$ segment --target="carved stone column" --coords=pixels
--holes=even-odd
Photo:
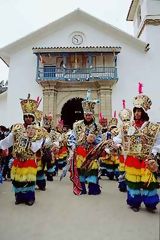
[[[54,119],[53,120],[55,126],[57,123],[57,89],[54,88],[53,93],[51,99],[53,107],[52,106],[53,111],[53,115]]]
[[[43,112],[44,114],[48,114],[49,110],[48,108],[49,104],[49,97],[47,89],[43,89]]]
[[[112,116],[112,89],[110,87],[106,87],[106,89],[103,85],[103,87],[100,87],[99,93],[100,105],[100,109],[99,109],[106,118],[106,115],[109,120]]]
[[[54,119],[53,120],[55,124],[57,121],[56,117],[57,107],[57,90],[53,87],[47,87],[49,88],[44,88],[43,91],[43,110],[44,114],[48,114],[50,113],[52,114]]]

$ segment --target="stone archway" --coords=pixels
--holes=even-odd
[[[64,125],[66,125],[70,128],[72,129],[73,125],[73,124],[75,121],[83,119],[83,110],[81,102],[82,102],[83,98],[80,98],[76,97],[78,98],[73,98],[67,101],[63,106],[61,112],[61,118],[64,122]]]

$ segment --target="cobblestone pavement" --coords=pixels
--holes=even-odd
[[[158,211],[154,214],[146,211],[143,204],[141,210],[137,213],[132,211],[125,203],[126,193],[120,193],[117,189],[117,184],[115,181],[101,180],[100,184],[102,187],[102,194],[98,196],[91,196],[87,195],[75,196],[72,192],[72,184],[67,177],[61,181],[56,177],[53,182],[47,182],[47,190],[43,192],[36,190],[36,202],[33,206],[19,205],[14,205],[14,194],[11,189],[11,182],[4,182],[0,187],[0,240],[134,240],[138,239],[143,240],[159,240],[160,228],[160,206],[158,206]]]

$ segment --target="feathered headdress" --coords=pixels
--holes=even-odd
[[[118,121],[116,114],[116,111],[114,111],[113,117],[111,119],[111,121],[110,119],[108,126],[109,124],[109,129],[113,127],[117,127]]]
[[[87,92],[86,98],[84,98],[84,100],[82,102],[82,107],[85,114],[88,113],[94,114],[94,108],[96,104],[97,103],[101,102],[97,99],[98,100],[92,100],[91,97],[91,92],[90,88]]]
[[[64,124],[64,121],[60,119],[59,118],[56,126],[57,127],[63,128]]]
[[[139,108],[141,108],[145,111],[149,110],[151,107],[152,103],[151,99],[147,96],[141,93],[143,93],[143,88],[142,90],[143,86],[142,83],[139,82],[138,89],[138,91],[139,95],[134,98],[133,103],[134,107]]]
[[[49,115],[45,114],[43,117],[43,124],[44,128],[49,128],[53,125],[52,124],[53,117],[51,113],[47,114]]]
[[[105,118],[102,113],[101,111],[99,114],[99,123],[102,124],[106,124],[107,126],[108,121],[107,117]]]
[[[43,113],[43,112],[37,109],[35,113],[35,117],[37,122],[40,123],[42,121]]]
[[[30,95],[29,93],[27,99],[19,99],[21,100],[20,102],[22,110],[24,115],[31,115],[35,117],[35,113],[37,109],[37,101],[33,99],[30,99]]]
[[[43,111],[37,109],[35,113],[35,117],[37,122],[40,123],[42,121],[43,115]],[[42,98],[37,97],[36,101],[37,103],[37,108],[38,108],[42,100]]]
[[[132,116],[132,111],[131,110],[126,108],[126,104],[125,100],[122,100],[122,104],[123,108],[119,113],[119,117],[123,123],[123,121],[129,121],[130,121],[130,120]]]
[[[36,100],[37,104],[37,108],[38,108],[42,100],[43,99],[38,96]]]

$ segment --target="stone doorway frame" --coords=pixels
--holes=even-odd
[[[96,104],[95,109],[95,117],[97,122],[100,111],[101,112],[109,119],[111,119],[112,115],[112,89],[113,85],[117,82],[114,80],[103,80],[101,81],[89,81],[79,82],[75,81],[71,82],[65,81],[45,81],[41,84],[43,88],[43,110],[44,114],[48,114],[50,113],[52,114],[54,119],[53,118],[54,125],[56,125],[58,120],[61,116],[61,111],[63,106],[68,100],[76,97],[81,98],[85,98],[88,89],[91,89],[91,93],[92,99],[98,99],[100,100],[100,104]]]

